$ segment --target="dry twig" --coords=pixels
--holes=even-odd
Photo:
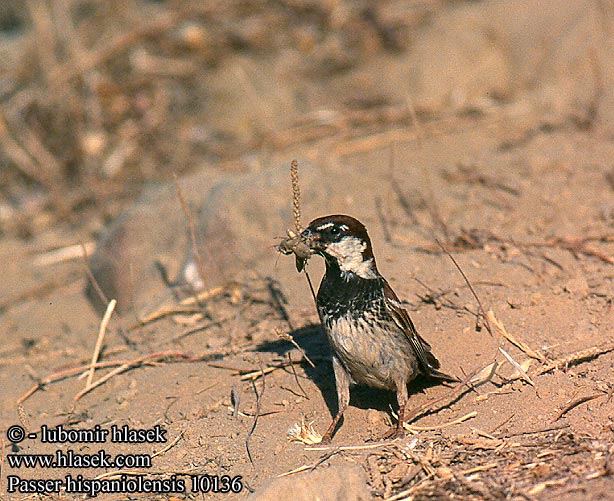
[[[520,364],[513,359],[502,347],[499,347],[499,350],[513,367],[514,367],[525,381],[532,386],[535,387],[535,384]]]
[[[596,357],[610,352],[614,351],[614,343],[611,342],[600,347],[597,346],[575,352],[567,356],[556,359],[537,369],[536,375],[540,375],[555,369],[564,368]]]
[[[177,444],[184,434],[183,430],[172,442],[165,447],[159,451],[152,454],[151,457],[152,458],[159,456],[165,453]]]
[[[34,258],[33,263],[36,266],[47,266],[63,262],[82,257],[83,254],[90,255],[94,252],[96,246],[95,242],[87,242],[54,249],[38,255]]]
[[[471,292],[478,304],[479,308],[479,313],[485,318],[486,324],[487,329],[491,336],[493,335],[493,330],[490,324],[490,322],[482,303],[471,283],[462,269],[458,263],[452,255],[441,243],[438,239],[435,239],[436,243],[451,260],[465,281]]]
[[[439,425],[429,426],[421,426],[411,425],[405,422],[403,425],[405,429],[411,432],[430,431],[439,430],[447,428],[464,422],[477,416],[477,411],[473,411],[469,413],[451,421]]]
[[[260,416],[261,408],[261,398],[264,393],[266,385],[266,381],[263,368],[261,360],[259,356],[260,371],[262,372],[262,390],[259,394],[256,384],[255,379],[251,379],[256,398],[256,409],[253,421],[251,428],[247,434],[245,444],[248,457],[252,466],[255,466],[250,449],[250,441],[253,434],[256,428],[258,420]]]
[[[117,303],[116,299],[112,299],[109,303],[102,319],[100,326],[96,344],[93,352],[85,387],[91,386],[95,370],[96,362],[97,362],[104,339],[109,321]]]
[[[289,365],[292,371],[295,381],[297,385],[301,391],[304,397],[308,400],[310,399],[308,395],[300,383],[298,376],[294,367],[294,364],[290,352],[287,353]]]
[[[206,276],[203,262],[197,245],[195,223],[193,217],[186,200],[181,187],[178,181],[177,173],[173,173],[173,177],[177,192],[183,211],[187,219],[188,223],[192,251],[197,263],[198,272],[203,285],[203,289],[207,289],[206,284]]]
[[[226,290],[222,285],[211,289],[200,292],[192,296],[190,296],[180,301],[178,305],[171,305],[165,304],[157,310],[140,319],[137,323],[130,326],[130,330],[137,328],[169,315],[180,313],[193,312],[203,310],[196,304],[199,302],[204,301],[223,294]]]
[[[282,339],[289,342],[296,348],[297,348],[304,358],[309,364],[313,368],[315,368],[315,365],[310,359],[302,348],[294,339],[291,335],[280,329],[275,329],[276,335]]]
[[[552,422],[556,422],[568,412],[578,406],[582,404],[603,396],[607,396],[607,393],[601,392],[596,394],[581,397],[572,401],[562,409],[552,421]]]
[[[518,339],[507,331],[503,325],[496,317],[493,311],[489,310],[486,315],[488,319],[495,328],[497,332],[515,346],[524,352],[526,355],[543,363],[548,363],[548,359],[542,354],[534,350],[524,342]]]

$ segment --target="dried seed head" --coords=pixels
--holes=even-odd
[[[301,221],[300,200],[300,189],[298,175],[298,163],[296,160],[292,160],[291,165],[291,181],[293,196],[293,214],[296,232],[300,233],[302,229]]]
[[[309,445],[317,444],[322,441],[322,437],[313,427],[311,422],[307,422],[303,416],[300,424],[296,423],[288,428],[287,435],[289,441],[297,441]]]

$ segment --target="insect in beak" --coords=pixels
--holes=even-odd
[[[311,233],[307,229],[298,236],[293,230],[287,230],[287,237],[281,241],[278,247],[278,251],[285,255],[295,254],[295,263],[297,271],[301,272],[305,267],[306,263],[314,252],[311,247]]]

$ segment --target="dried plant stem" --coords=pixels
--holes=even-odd
[[[536,374],[539,375],[543,374],[555,369],[578,363],[582,361],[594,358],[600,355],[614,351],[614,343],[612,342],[600,347],[596,346],[583,350],[578,351],[564,357],[556,359],[543,366],[537,370]]]
[[[310,399],[308,395],[303,388],[299,381],[298,376],[294,367],[294,363],[292,359],[291,354],[289,351],[287,354],[289,365],[291,369],[296,383],[298,387],[301,391],[304,397],[309,400]]]
[[[311,367],[315,368],[315,365],[307,355],[300,345],[295,341],[291,335],[285,332],[280,329],[276,329],[275,332],[278,337],[291,343],[294,347],[298,349],[305,359],[311,366]]]
[[[256,398],[256,409],[253,422],[251,427],[246,437],[245,443],[247,454],[251,464],[254,466],[254,464],[250,448],[250,441],[253,434],[256,428],[261,411],[261,399],[266,387],[266,382],[265,373],[264,369],[262,365],[262,361],[259,356],[260,370],[262,374],[262,389],[260,393],[258,392],[256,384],[255,379],[252,379],[252,383]]]
[[[524,352],[526,355],[543,363],[549,363],[548,359],[542,354],[534,350],[525,343],[506,331],[505,327],[503,325],[496,317],[493,311],[489,310],[486,315],[486,317],[497,332],[515,346]]]
[[[291,161],[291,181],[293,196],[293,215],[295,227],[297,234],[300,234],[302,231],[301,219],[300,200],[301,197],[300,190],[298,174],[298,163],[296,159]]]
[[[427,431],[431,431],[438,430],[453,426],[464,422],[477,416],[477,411],[473,411],[454,420],[439,425],[429,426],[422,426],[410,425],[404,422],[404,428],[412,432]]]
[[[607,393],[602,392],[595,394],[581,397],[571,402],[562,409],[552,421],[552,422],[556,422],[568,412],[578,406],[582,404],[603,396],[607,396]]]
[[[265,376],[267,374],[279,369],[286,367],[288,364],[286,361],[281,363],[274,366],[270,366],[265,368],[243,374],[240,379],[243,381],[250,380],[255,380]]]
[[[297,160],[292,160],[291,165],[291,180],[293,196],[293,213],[295,228],[298,235],[300,235],[302,231],[300,203],[300,188],[298,174],[298,164]],[[306,268],[303,268],[307,279],[314,302],[317,306],[317,299],[311,280]]]
[[[91,255],[95,249],[96,244],[93,242],[87,242],[68,246],[52,250],[38,255],[34,258],[33,263],[34,265],[43,267],[60,263],[81,257],[85,252],[86,255]],[[82,251],[84,247],[86,251]]]
[[[306,277],[310,290],[312,297],[317,308],[317,298],[311,279],[306,269],[305,268],[305,273]]]
[[[441,243],[438,239],[434,239],[438,245],[443,251],[452,261],[455,266],[462,276],[479,306],[479,313],[484,317],[486,324],[487,329],[491,336],[493,335],[493,330],[488,317],[482,303],[480,299],[468,278],[458,263],[452,255]]]
[[[97,294],[104,304],[109,304],[109,301],[104,293],[97,280],[93,274],[90,268],[88,261],[88,251],[85,242],[80,242],[82,252],[82,256],[84,265],[84,269],[89,281]]]
[[[477,374],[484,370],[483,369],[477,369],[472,372],[462,381],[453,387],[448,389],[444,394],[439,397],[433,398],[414,408],[405,412],[405,423],[409,424],[420,417],[435,410],[438,404],[441,404],[441,408],[447,407],[453,402],[465,393],[474,389],[472,382]]]
[[[130,330],[140,327],[166,316],[178,313],[201,311],[203,309],[195,305],[200,301],[204,301],[217,296],[227,290],[224,286],[219,286],[208,290],[203,291],[188,297],[179,302],[179,305],[163,305],[162,307],[148,315],[129,327]]]
[[[198,271],[203,284],[203,288],[207,290],[205,271],[204,267],[197,244],[196,237],[196,231],[193,217],[183,193],[183,191],[179,183],[175,172],[173,176],[179,199],[184,213],[188,222],[192,250],[197,263]]]
[[[183,430],[172,442],[165,447],[159,451],[152,454],[151,457],[153,458],[161,455],[165,453],[177,444],[184,434]]]
[[[0,492],[3,492],[2,487],[3,489],[2,479],[4,475],[5,463],[5,442],[4,438],[1,438],[0,441],[1,441],[0,464]]]
[[[501,347],[499,347],[499,350],[513,367],[517,370],[521,377],[525,381],[532,386],[535,387],[535,384],[518,362],[517,362]]]
[[[328,446],[320,445],[308,447],[305,447],[305,450],[314,451],[323,451],[327,450],[344,451],[352,451],[369,450],[389,446],[395,444],[396,440],[387,440],[379,442],[361,445],[339,446]],[[288,473],[277,476],[283,476],[289,474]]]
[[[91,386],[95,370],[95,366],[100,353],[109,321],[117,303],[116,299],[112,299],[109,303],[102,319],[100,326],[97,340],[91,361],[87,379],[86,382],[86,388]]]
[[[213,350],[194,355],[192,354],[180,351],[163,351],[155,352],[141,356],[131,360],[112,360],[95,363],[95,368],[107,368],[127,365],[131,368],[141,365],[152,365],[159,364],[163,362],[184,362],[188,363],[200,361],[211,355],[233,353],[250,345],[239,346],[227,351]],[[52,374],[42,379],[19,398],[17,402],[19,410],[22,403],[39,390],[47,385],[87,371],[91,368],[91,364],[88,364],[63,370]]]

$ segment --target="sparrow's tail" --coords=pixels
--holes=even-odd
[[[448,382],[461,382],[461,380],[454,376],[450,375],[447,374],[441,371],[434,369],[431,368],[428,373],[428,376],[437,379]]]

